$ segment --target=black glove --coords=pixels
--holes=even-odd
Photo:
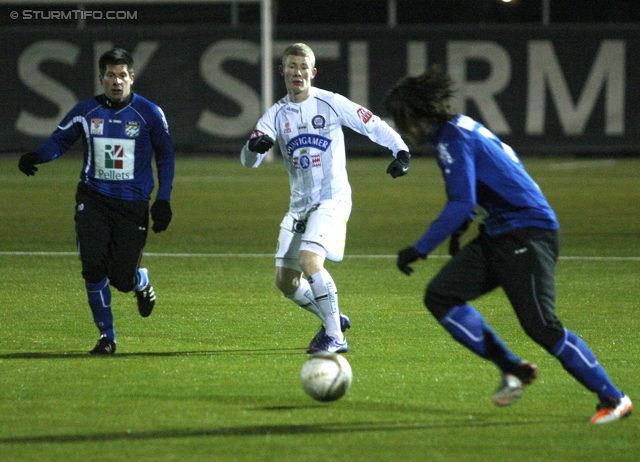
[[[274,146],[275,142],[272,138],[267,135],[260,135],[249,140],[248,145],[249,150],[262,154],[268,151]]]
[[[451,234],[449,242],[449,255],[453,256],[459,251],[460,245],[460,237],[466,232],[473,220],[469,217],[455,232]]]
[[[27,176],[34,176],[36,171],[38,171],[38,169],[35,165],[41,162],[40,156],[35,152],[30,152],[25,154],[20,157],[18,168]]]
[[[391,162],[386,171],[389,174],[394,178],[406,175],[408,173],[410,156],[409,152],[405,151],[399,151],[396,156],[396,158]]]
[[[412,267],[409,266],[410,264],[415,262],[419,259],[425,259],[426,255],[421,254],[415,247],[411,246],[402,250],[398,252],[397,266],[404,274],[409,275],[414,271]]]
[[[170,203],[169,201],[157,199],[154,203],[151,208],[151,214],[153,222],[153,226],[152,229],[154,233],[158,233],[166,230],[170,223],[172,218],[172,213]]]

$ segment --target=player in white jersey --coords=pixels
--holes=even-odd
[[[343,331],[350,327],[350,319],[339,312],[336,284],[324,266],[325,259],[337,262],[343,260],[347,223],[351,210],[351,188],[347,177],[344,135],[341,126],[346,126],[391,150],[395,158],[386,171],[394,178],[405,175],[408,170],[410,156],[406,145],[398,133],[371,111],[338,94],[312,87],[311,82],[317,73],[314,52],[306,44],[298,43],[290,46],[284,51],[279,69],[287,89],[287,95],[275,104],[259,119],[250,138],[240,152],[243,166],[257,168],[277,141],[289,175],[291,194],[289,211],[281,222],[276,255],[276,286],[288,298],[320,318],[323,326],[309,345],[308,353],[323,351],[343,353],[349,350]]]

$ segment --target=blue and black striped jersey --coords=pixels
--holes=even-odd
[[[149,201],[154,187],[154,175],[152,161],[154,150],[159,183],[156,199],[170,200],[174,173],[174,153],[166,117],[158,106],[135,93],[127,105],[114,105],[102,94],[79,103],[68,113],[47,141],[36,151],[44,163],[62,156],[81,136],[83,141],[84,161],[80,177],[83,182],[93,189],[107,196],[125,200],[144,200]]]
[[[428,254],[455,231],[468,219],[479,215],[484,221],[487,234],[498,235],[518,228],[535,227],[546,229],[557,229],[559,225],[555,214],[538,186],[528,173],[512,148],[501,142],[499,138],[484,126],[467,116],[457,115],[454,120],[432,129],[429,139],[437,146],[438,164],[443,174],[446,190],[447,202],[441,213],[415,245],[416,249],[423,254]]]

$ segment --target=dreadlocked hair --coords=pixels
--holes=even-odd
[[[451,120],[456,116],[449,101],[454,93],[454,82],[440,65],[433,65],[425,72],[419,76],[402,78],[388,93],[384,101],[385,108],[394,121],[397,128],[402,131],[412,123],[420,119],[426,119],[431,125],[439,125]]]

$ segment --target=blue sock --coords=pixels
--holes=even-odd
[[[621,398],[624,394],[613,385],[604,369],[599,363],[593,353],[582,339],[572,332],[565,329],[564,337],[552,348],[551,353],[558,358],[562,365],[573,377],[590,390],[598,394],[600,398],[608,397]]]
[[[493,362],[501,371],[506,372],[512,370],[514,366],[520,364],[521,360],[518,356],[511,352],[494,331],[487,324],[479,312],[469,305],[465,304],[451,309],[447,315],[440,321],[443,326],[453,337],[457,341],[478,355]]]
[[[113,325],[113,317],[111,307],[111,293],[107,277],[98,283],[90,283],[85,281],[85,284],[88,296],[88,302],[93,315],[94,322],[102,335],[106,335],[110,340],[115,340],[115,331]]]

